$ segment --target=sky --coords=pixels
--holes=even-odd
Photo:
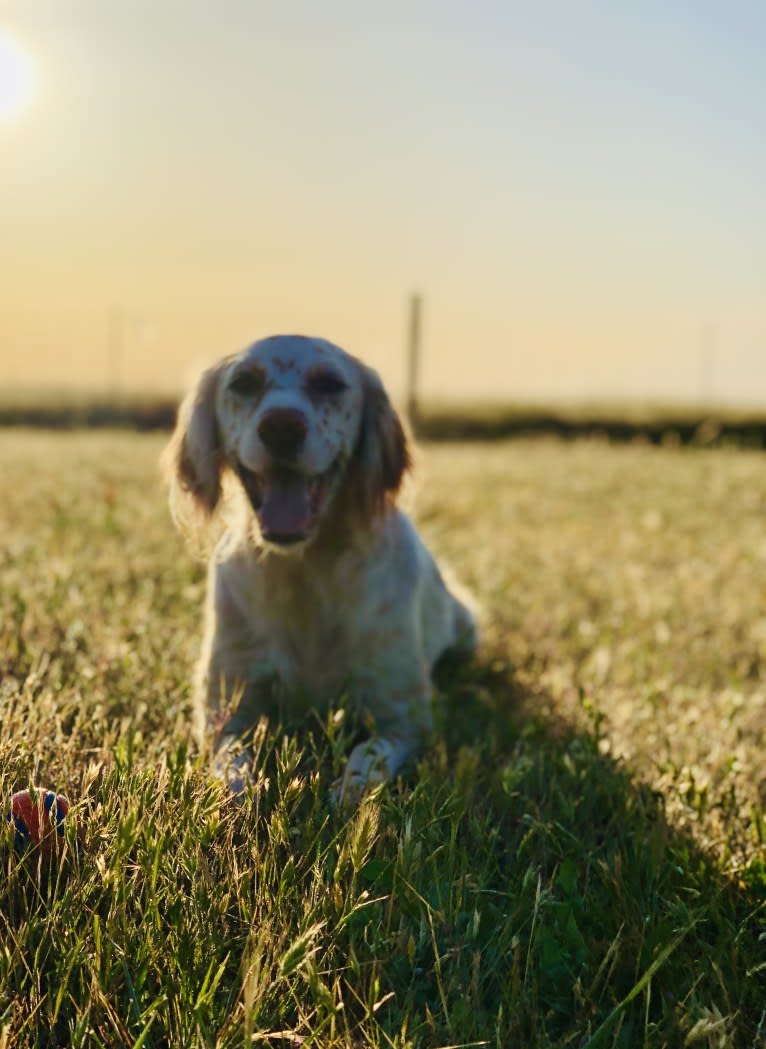
[[[718,401],[766,406],[766,5],[760,0],[646,0],[640,4],[567,0],[402,2],[211,0],[14,0],[0,3],[0,36],[22,47],[33,68],[33,91],[20,111],[4,117],[0,74],[0,391],[32,386],[173,393],[185,387],[199,367],[268,333],[301,332],[330,338],[377,368],[396,396],[404,390],[408,300],[416,292],[423,301],[421,389],[424,396],[461,399]]]

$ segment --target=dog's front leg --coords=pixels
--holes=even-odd
[[[250,777],[253,757],[251,742],[253,732],[262,717],[269,713],[274,693],[275,673],[269,668],[265,645],[251,624],[245,621],[227,583],[225,565],[213,562],[210,569],[204,638],[197,673],[195,696],[195,728],[200,748],[205,749],[211,742],[213,755],[212,763],[215,774],[227,784],[232,794],[241,796]]]
[[[409,766],[421,748],[425,738],[432,725],[430,679],[418,658],[403,673],[400,665],[394,672],[390,667],[381,667],[374,682],[369,681],[358,697],[359,705],[375,722],[375,732],[371,738],[355,746],[352,750],[342,777],[332,787],[332,797],[335,802],[342,805],[356,805],[366,790],[390,779]]]
[[[265,678],[259,681],[235,684],[232,690],[233,700],[228,707],[233,711],[223,722],[220,714],[209,722],[209,734],[212,739],[213,758],[212,763],[214,774],[225,783],[233,796],[238,797],[242,795],[251,779],[254,756],[252,741],[254,732],[262,718],[267,714],[273,690],[272,680]]]

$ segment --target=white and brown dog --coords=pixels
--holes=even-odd
[[[353,749],[335,793],[339,800],[356,800],[366,786],[392,776],[413,758],[431,724],[431,670],[447,649],[473,650],[476,624],[468,605],[449,592],[435,563],[410,520],[393,502],[411,459],[404,430],[375,371],[324,339],[275,335],[207,369],[180,408],[177,427],[166,453],[174,516],[182,525],[190,513],[209,523],[220,503],[237,504],[210,562],[205,632],[196,696],[197,730],[202,740],[212,729],[218,768],[237,792],[242,790],[250,759],[246,737],[275,703],[300,694],[320,705],[346,697],[373,720],[374,735]]]

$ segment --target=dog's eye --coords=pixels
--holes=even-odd
[[[339,375],[334,372],[326,371],[318,371],[311,374],[307,380],[307,387],[310,393],[322,395],[331,395],[341,393],[347,389],[347,384]]]
[[[241,397],[255,397],[259,395],[263,392],[265,385],[265,377],[261,372],[255,371],[244,371],[234,377],[229,386],[230,391]]]

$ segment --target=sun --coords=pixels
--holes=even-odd
[[[36,87],[36,74],[35,63],[27,51],[9,32],[0,27],[0,124],[11,122],[22,114],[33,98]]]

